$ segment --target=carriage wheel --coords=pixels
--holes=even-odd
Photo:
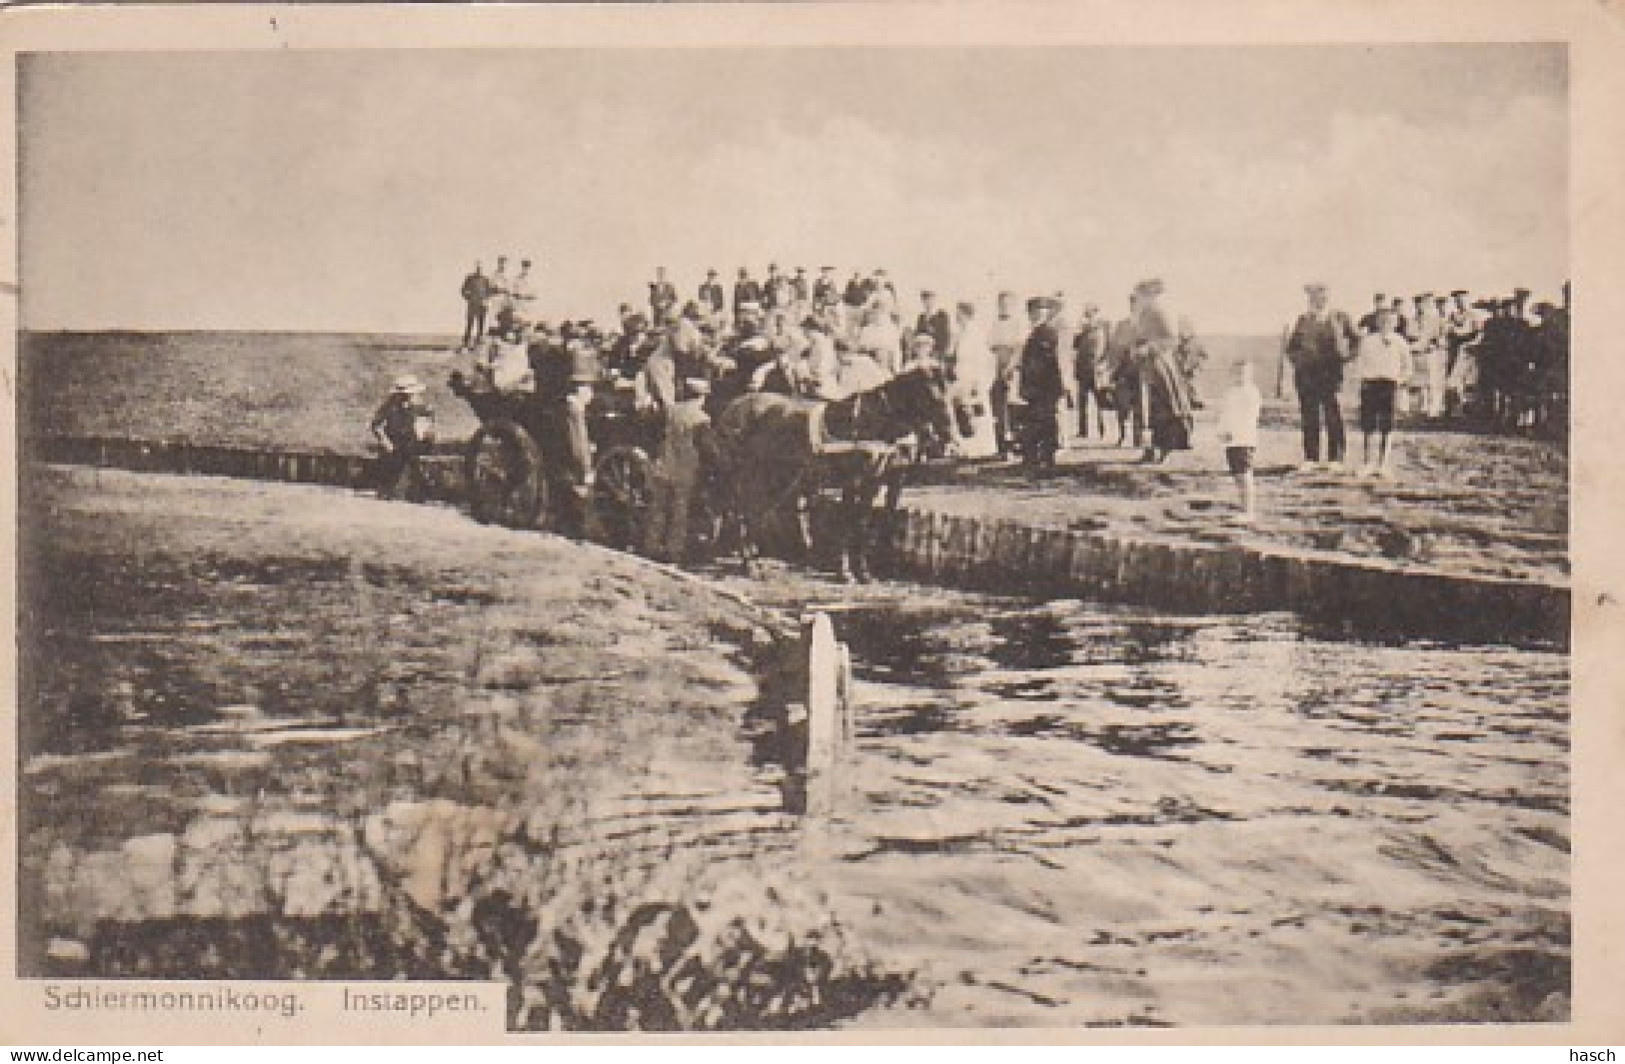
[[[610,448],[595,464],[592,501],[596,538],[608,545],[623,549],[642,545],[652,499],[653,469],[651,460],[640,447],[622,445]]]
[[[480,523],[495,523],[514,528],[535,528],[547,508],[547,488],[542,473],[542,454],[529,433],[512,420],[498,419],[484,424],[470,441],[465,459],[465,473],[471,513]]]

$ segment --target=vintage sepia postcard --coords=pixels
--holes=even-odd
[[[1164,3],[26,7],[1,14],[10,123],[6,361],[7,697],[1,1039],[23,1044],[466,1043],[683,1033],[826,1041],[1619,1043],[1622,582],[1618,570],[1622,122],[1625,16],[1608,2]]]

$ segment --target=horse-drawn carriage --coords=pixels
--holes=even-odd
[[[533,389],[501,389],[485,375],[451,374],[450,389],[469,404],[481,422],[464,453],[464,478],[471,512],[478,521],[520,528],[552,528],[586,535],[621,548],[640,542],[652,491],[652,460],[659,433],[658,418],[636,408],[632,382],[619,376],[604,377],[590,351],[557,350],[531,357],[536,369]]]
[[[912,368],[873,389],[831,403],[753,391],[714,407],[717,468],[706,471],[708,487],[694,510],[714,546],[729,540],[746,559],[765,543],[782,542],[786,522],[805,528],[815,501],[828,498],[833,560],[842,573],[866,574],[873,508],[883,489],[893,507],[902,483],[897,441],[915,435],[954,438],[942,370],[935,366]],[[619,375],[607,378],[598,372],[595,351],[577,346],[574,357],[561,357],[564,349],[530,355],[536,369],[534,391],[500,390],[485,379],[452,374],[451,389],[471,405],[481,423],[465,452],[465,474],[471,511],[478,520],[525,528],[550,527],[587,536],[620,548],[641,546],[653,496],[653,461],[661,429],[660,416],[635,408],[633,383]]]

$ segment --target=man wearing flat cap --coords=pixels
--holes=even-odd
[[[1304,458],[1301,469],[1311,471],[1327,468],[1342,470],[1345,450],[1345,433],[1338,396],[1342,384],[1344,367],[1351,358],[1356,335],[1346,314],[1329,306],[1327,286],[1318,282],[1305,285],[1308,307],[1295,322],[1286,340],[1285,357],[1293,367],[1295,387],[1299,398]],[[1321,433],[1324,424],[1327,463],[1322,466]]]
[[[1036,295],[1027,301],[1027,308],[1031,327],[1022,350],[1020,365],[1020,396],[1025,406],[1022,431],[1022,463],[1031,468],[1053,468],[1060,443],[1058,409],[1066,390],[1066,375],[1061,361],[1060,338],[1052,320],[1058,308],[1054,298]]]

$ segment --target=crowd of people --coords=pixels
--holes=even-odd
[[[492,387],[505,390],[537,389],[537,351],[565,353],[572,395],[605,378],[630,382],[638,407],[679,428],[676,452],[694,454],[704,418],[747,391],[773,391],[831,401],[869,390],[917,364],[940,366],[949,382],[958,430],[955,452],[969,459],[1010,458],[1039,469],[1052,466],[1066,439],[1090,437],[1142,452],[1143,461],[1159,463],[1192,446],[1197,376],[1208,355],[1190,322],[1172,308],[1162,280],[1151,278],[1133,286],[1123,316],[1113,320],[1095,303],[1072,304],[1062,292],[1000,293],[990,308],[923,288],[908,313],[887,270],[851,271],[843,280],[833,267],[781,269],[772,263],[761,277],[740,266],[729,283],[713,268],[686,298],[663,266],[607,329],[588,321],[550,322],[539,318],[529,258],[511,276],[504,256],[490,275],[478,263],[461,285],[466,309],[463,343]],[[1502,431],[1559,432],[1567,425],[1569,289],[1564,285],[1562,305],[1534,303],[1522,288],[1509,297],[1473,300],[1466,291],[1404,299],[1379,295],[1359,320],[1332,306],[1326,286],[1310,284],[1307,309],[1286,331],[1276,392],[1282,395],[1289,366],[1301,413],[1305,469],[1325,472],[1344,468],[1346,445],[1339,394],[1350,368],[1360,378],[1361,473],[1387,474],[1397,414],[1437,421],[1468,419]],[[1242,495],[1244,515],[1252,512],[1251,467],[1260,407],[1251,364],[1234,366],[1220,405],[1218,435]]]
[[[1374,294],[1371,309],[1357,320],[1332,307],[1325,284],[1307,284],[1308,306],[1285,334],[1281,377],[1290,365],[1300,408],[1305,468],[1334,471],[1345,467],[1346,440],[1338,397],[1347,368],[1352,365],[1360,385],[1360,422],[1364,440],[1361,473],[1387,475],[1395,417],[1406,413],[1428,422],[1474,424],[1493,431],[1559,436],[1566,432],[1568,415],[1570,286],[1564,283],[1561,306],[1548,302],[1530,303],[1530,290],[1519,288],[1510,296],[1474,300],[1466,289],[1440,295],[1423,291],[1410,299]]]
[[[1092,302],[1073,309],[1063,293],[999,294],[991,308],[922,288],[915,313],[905,313],[896,285],[885,269],[851,273],[842,283],[833,269],[781,271],[775,263],[760,280],[741,267],[728,291],[713,268],[691,299],[683,300],[663,268],[648,285],[646,304],[622,303],[609,357],[611,372],[644,376],[656,406],[671,402],[673,387],[695,379],[710,380],[718,404],[742,390],[768,390],[833,400],[865,390],[922,361],[940,365],[951,382],[963,456],[976,459],[1020,455],[1030,466],[1052,466],[1064,436],[1109,435],[1108,414],[1121,446],[1145,446],[1148,459],[1164,460],[1171,451],[1188,447],[1196,375],[1206,355],[1189,324],[1167,308],[1162,282],[1149,279],[1134,288],[1127,316],[1114,324]]]
[[[648,308],[623,303],[615,362],[625,367],[670,353],[681,380],[696,374],[717,382],[730,376],[745,387],[832,400],[863,391],[923,360],[940,364],[951,382],[964,457],[988,458],[1018,453],[1031,466],[1054,465],[1066,410],[1078,411],[1077,431],[1088,434],[1092,401],[1096,431],[1105,436],[1107,410],[1115,413],[1120,441],[1152,436],[1159,456],[1186,444],[1164,423],[1188,417],[1192,406],[1190,383],[1202,358],[1196,338],[1161,305],[1162,285],[1152,280],[1138,287],[1130,317],[1115,328],[1089,303],[1073,317],[1063,294],[1000,294],[990,309],[969,300],[947,300],[930,288],[919,291],[917,314],[905,314],[895,285],[884,269],[851,276],[840,286],[827,266],[810,284],[803,268],[786,275],[771,265],[761,283],[741,268],[728,300],[713,270],[694,298],[679,305],[662,270],[650,284]]]
[[[657,268],[643,300],[621,304],[616,326],[604,332],[587,323],[567,323],[601,338],[607,373],[639,378],[653,406],[670,406],[693,380],[709,380],[717,404],[741,390],[765,388],[829,400],[864,390],[924,359],[941,364],[954,384],[965,453],[972,458],[1020,454],[1032,465],[1053,465],[1066,411],[1076,411],[1075,435],[1107,434],[1113,420],[1119,445],[1146,447],[1148,457],[1159,460],[1188,444],[1190,412],[1198,406],[1193,381],[1206,355],[1189,324],[1166,309],[1161,281],[1142,282],[1130,297],[1128,316],[1113,324],[1090,302],[1073,312],[1062,292],[1033,295],[1022,303],[1014,292],[1002,292],[991,309],[922,289],[916,315],[905,315],[897,288],[884,268],[837,279],[835,268],[782,270],[774,263],[760,279],[742,266],[728,288],[713,268],[687,299],[662,268]],[[522,376],[521,359],[505,358],[500,348],[558,334],[560,328],[536,319],[527,259],[517,277],[508,280],[504,258],[488,277],[479,266],[463,281],[467,308],[464,348],[481,348],[499,377],[506,365]]]

